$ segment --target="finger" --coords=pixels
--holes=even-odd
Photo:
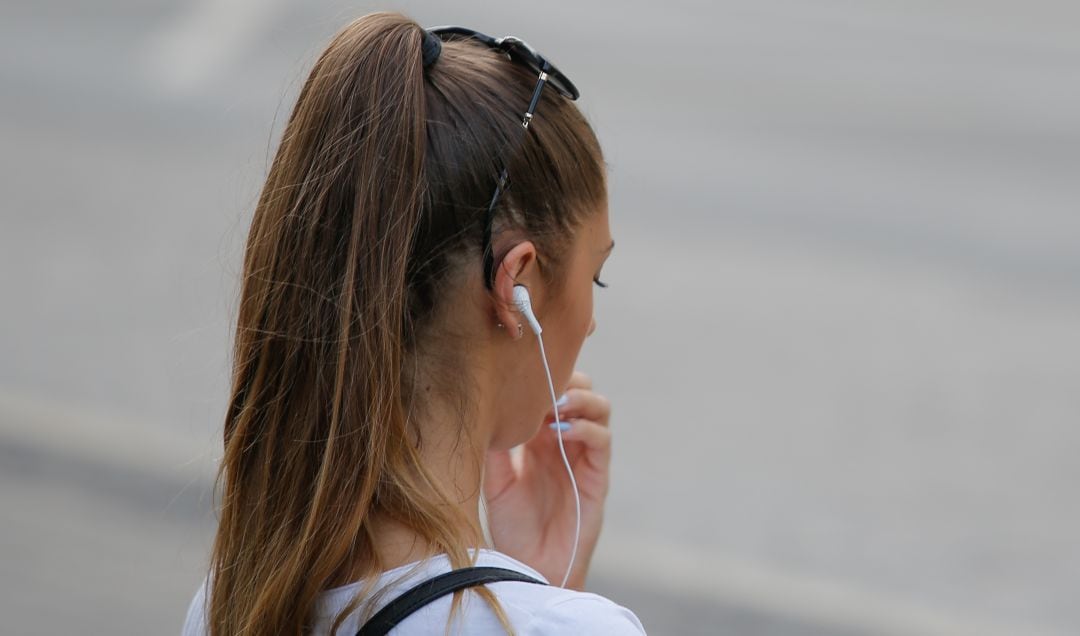
[[[569,425],[569,429],[562,432],[563,441],[581,442],[589,450],[590,454],[599,453],[604,456],[610,455],[612,433],[610,428],[592,420],[580,418],[575,418],[565,422]],[[558,435],[558,431],[551,431],[552,436]]]
[[[566,402],[558,406],[559,419],[565,419],[577,417],[592,420],[605,426],[609,424],[611,409],[611,403],[609,399],[602,395],[587,389],[570,389],[564,394]],[[555,417],[554,411],[549,411],[545,422],[554,421]]]

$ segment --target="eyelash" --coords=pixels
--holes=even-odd
[[[593,281],[596,285],[602,288],[604,288],[608,287],[608,284],[601,281],[597,277],[593,279]]]

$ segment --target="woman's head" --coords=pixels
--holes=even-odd
[[[221,517],[213,555],[209,617],[213,633],[302,631],[316,596],[343,567],[359,563],[368,575],[384,569],[372,541],[371,518],[379,514],[406,524],[460,567],[477,538],[447,501],[450,493],[430,479],[419,453],[427,415],[438,405],[459,404],[459,425],[470,440],[506,447],[524,441],[539,425],[548,392],[531,332],[517,339],[517,323],[525,320],[510,305],[514,283],[529,286],[558,389],[566,385],[583,340],[592,329],[592,282],[610,244],[604,162],[595,134],[573,103],[553,90],[545,90],[526,134],[519,123],[537,82],[531,71],[472,41],[446,41],[437,63],[424,70],[421,60],[422,27],[398,13],[375,13],[354,21],[335,36],[304,82],[256,207],[246,250],[234,354],[233,386],[224,428],[225,452],[220,469]],[[495,210],[492,239],[494,274],[490,289],[484,284],[481,251],[485,213],[505,159],[510,181]],[[485,407],[490,431],[470,430],[468,416]]]
[[[495,396],[497,429],[479,435],[499,448],[515,445],[533,434],[550,405],[541,363],[531,334],[515,345],[522,316],[515,314],[510,303],[514,283],[528,286],[538,318],[547,325],[548,347],[556,386],[565,386],[592,320],[592,281],[611,242],[608,225],[605,165],[596,137],[576,107],[553,88],[543,91],[528,130],[520,124],[537,82],[536,73],[524,65],[510,63],[505,56],[471,40],[446,40],[436,63],[425,71],[428,132],[426,218],[411,261],[416,273],[408,285],[416,291],[409,309],[414,330],[406,335],[407,359],[415,365],[426,388],[439,387],[444,398],[458,399],[480,389],[485,396]],[[490,248],[494,267],[487,271],[482,267],[485,214],[502,166],[508,169],[510,187],[498,195]],[[424,408],[420,391],[410,393],[414,408]]]

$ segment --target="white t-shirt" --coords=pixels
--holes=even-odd
[[[611,636],[638,636],[646,634],[642,624],[632,611],[600,595],[522,581],[499,581],[485,585],[497,597],[515,630],[521,636],[556,634],[601,634]],[[476,594],[466,592],[450,634],[493,636],[507,634],[487,602]],[[447,594],[418,609],[389,632],[392,636],[444,634],[453,594]],[[315,634],[327,634],[334,618],[360,588],[363,582],[356,582],[325,591],[317,598]],[[389,603],[401,593],[423,580],[452,569],[446,555],[431,557],[426,565],[397,584],[383,598],[380,606]],[[517,571],[549,583],[539,572],[505,554],[481,547],[476,565],[501,567]],[[188,609],[182,636],[205,636],[204,602],[207,582],[205,578]],[[417,565],[413,562],[382,573],[379,578],[381,587]],[[359,618],[354,611],[343,623],[338,635],[353,636],[360,627]]]

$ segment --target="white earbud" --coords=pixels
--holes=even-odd
[[[520,313],[524,314],[533,332],[539,336],[542,332],[542,328],[534,314],[531,305],[531,301],[529,293],[527,289],[524,285],[514,285],[513,292],[514,303]]]

